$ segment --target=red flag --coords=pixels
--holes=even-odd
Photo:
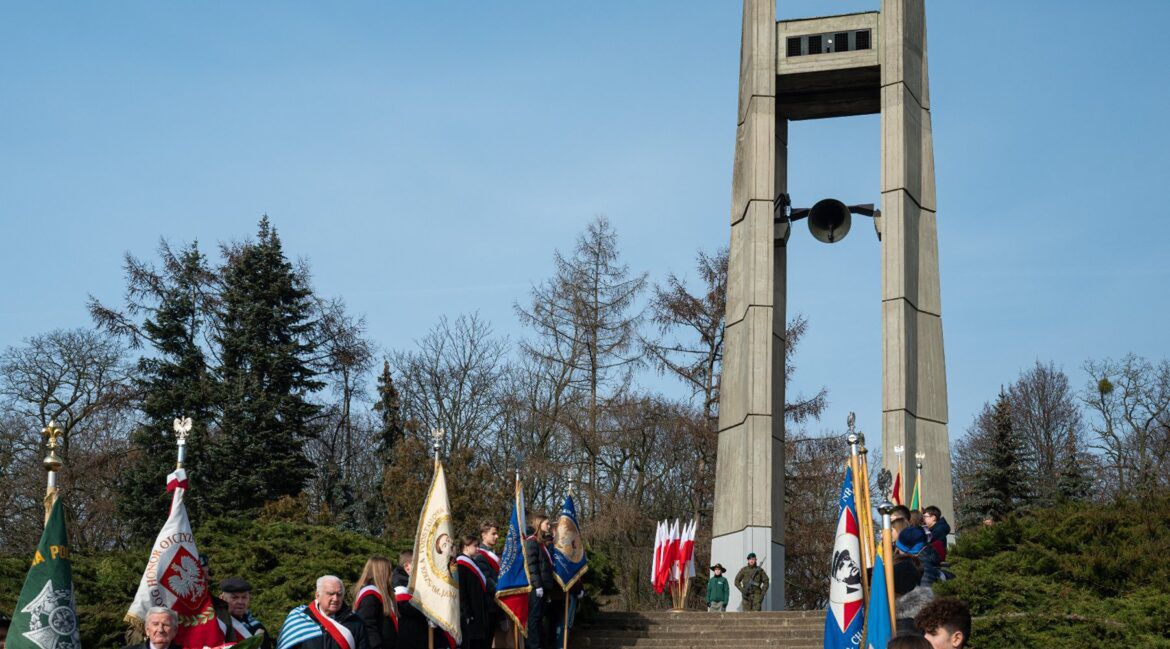
[[[902,495],[901,474],[900,469],[894,479],[892,490],[892,495],[895,505],[903,505]]]
[[[680,569],[683,576],[688,578],[695,575],[694,562],[694,545],[697,522],[693,520],[686,526],[683,534],[680,565]]]

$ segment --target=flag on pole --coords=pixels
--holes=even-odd
[[[920,509],[920,479],[916,479],[915,482],[912,493],[911,500],[909,507],[912,511]]]
[[[183,498],[188,485],[185,469],[178,469],[167,477],[167,490],[173,492],[170,514],[155,540],[135,597],[125,617],[126,622],[144,624],[150,608],[156,606],[166,607],[175,611],[179,618],[179,629],[174,643],[183,647],[215,647],[224,644],[224,633],[216,620],[205,570],[201,564]]]
[[[697,526],[697,522],[693,520],[686,526],[681,543],[681,549],[680,570],[684,578],[689,578],[695,576],[694,555],[694,545]]]
[[[508,526],[504,549],[500,556],[499,576],[496,586],[496,601],[526,638],[528,632],[527,627],[529,604],[529,594],[532,589],[524,547],[524,528],[526,517],[522,484],[517,476],[515,487],[513,507]]]
[[[847,468],[839,499],[839,514],[831,563],[829,603],[825,626],[824,645],[825,649],[857,649],[861,644],[864,625],[863,594],[861,576],[861,550],[852,470]]]
[[[662,560],[664,549],[664,523],[660,521],[656,524],[656,529],[653,559],[651,569],[651,583],[656,593],[661,594],[664,589],[664,580],[661,579],[663,571],[662,564]]]
[[[681,544],[680,520],[676,519],[670,529],[670,533],[666,553],[666,558],[668,569],[667,581],[679,581],[678,561]]]
[[[458,585],[449,565],[455,554],[455,538],[453,534],[447,488],[442,463],[435,460],[434,476],[421,512],[414,547],[414,556],[408,589],[411,596],[411,604],[439,628],[453,638],[456,644],[461,641],[459,595]]]
[[[79,649],[80,645],[67,535],[61,501],[59,497],[53,505],[22,589],[16,603],[7,637],[7,647],[11,649]]]
[[[586,552],[581,536],[574,503],[570,492],[564,500],[556,525],[552,550],[554,577],[564,590],[568,591],[584,574],[588,569]]]
[[[902,477],[900,469],[896,475],[893,483],[892,492],[892,499],[896,505],[903,505],[902,490]]]
[[[893,622],[890,618],[890,605],[886,582],[883,558],[879,555],[876,560],[871,581],[869,604],[865,615],[866,625],[866,649],[885,649],[892,635],[893,629]]]

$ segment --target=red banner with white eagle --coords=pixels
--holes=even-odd
[[[178,469],[167,478],[167,490],[173,493],[170,514],[155,541],[147,562],[136,596],[127,613],[126,620],[145,623],[149,608],[156,606],[170,608],[178,614],[180,622],[175,644],[192,648],[214,647],[224,644],[224,634],[216,620],[206,573],[200,562],[183,497],[188,484],[184,469]]]

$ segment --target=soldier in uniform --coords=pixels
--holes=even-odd
[[[758,566],[755,552],[747,554],[747,564],[736,574],[735,585],[742,595],[741,611],[760,611],[763,599],[770,585],[769,579],[762,567]]]

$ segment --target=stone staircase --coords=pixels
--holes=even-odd
[[[656,611],[652,612],[603,612],[587,622],[583,620],[571,632],[569,647],[576,649],[616,649],[634,647],[656,648],[707,649],[758,647],[772,647],[788,649],[822,649],[825,611],[806,611],[710,613],[702,611]]]

